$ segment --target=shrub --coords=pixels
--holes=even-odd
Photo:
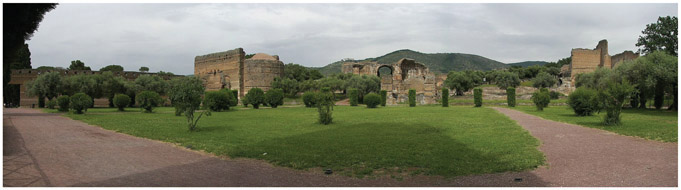
[[[231,97],[231,92],[221,90],[219,91],[213,91],[205,92],[205,96],[203,102],[204,107],[205,107],[212,111],[217,111],[228,110],[230,105]]]
[[[47,103],[47,108],[51,109],[55,109],[55,108],[57,104],[57,100],[55,99],[51,100],[50,99]]]
[[[260,104],[261,104],[265,103],[264,98],[264,93],[262,89],[258,88],[253,88],[249,90],[246,96],[248,99],[248,103],[252,105],[254,109],[258,109]]]
[[[38,95],[38,106],[41,108],[45,107],[45,100],[44,96],[40,95],[39,97]]]
[[[70,100],[69,96],[65,95],[64,95],[57,97],[57,102],[59,106],[58,111],[63,112],[67,112],[69,110],[70,104]]]
[[[267,103],[270,107],[275,108],[280,105],[283,105],[284,99],[284,93],[282,89],[278,89],[274,88],[276,89],[271,89],[266,92],[265,95],[265,103]]]
[[[92,99],[91,97],[84,93],[77,93],[70,97],[70,108],[74,110],[76,114],[82,114],[84,110],[85,111],[93,104]]]
[[[163,100],[158,93],[157,93],[153,91],[143,91],[136,95],[136,101],[139,106],[145,110],[145,113],[151,113],[153,110],[153,108],[158,106],[162,104]]]
[[[416,103],[416,93],[415,89],[409,89],[408,94],[408,102],[410,107],[415,107]]]
[[[238,102],[238,96],[239,98],[238,90],[234,89],[236,90],[231,90],[232,96],[232,101],[230,101],[230,106],[237,106]]]
[[[475,107],[481,107],[482,105],[482,89],[478,87],[479,88],[474,88],[474,101]]]
[[[627,80],[623,79],[617,74],[612,74],[604,80],[600,82],[598,92],[599,102],[602,102],[603,107],[606,111],[606,115],[603,123],[606,125],[620,125],[620,115],[622,107],[624,103],[629,97],[635,89]]]
[[[332,121],[332,114],[334,102],[333,94],[332,93],[328,87],[323,87],[320,93],[317,93],[317,105],[319,116],[319,122],[322,124],[327,125],[331,123]]]
[[[549,94],[551,99],[559,99],[559,98],[562,94],[558,92],[554,91],[550,91]]]
[[[245,107],[248,107],[249,103],[250,104],[248,100],[248,98],[249,97],[245,96],[241,98],[242,105]]]
[[[516,103],[516,98],[515,93],[516,95],[516,89],[512,87],[508,87],[506,91],[507,91],[507,102],[509,107],[515,107]]]
[[[381,106],[385,107],[386,106],[387,96],[387,92],[386,90],[382,90],[380,91],[381,101]]]
[[[194,113],[199,109],[205,89],[203,85],[203,81],[197,77],[182,77],[180,78],[175,78],[170,84],[169,93],[169,97],[171,101],[176,109],[176,113],[180,112],[184,112],[186,117],[189,131],[193,131],[197,128],[197,124],[200,119],[204,114],[210,117],[211,113],[209,110],[201,112],[196,118]]]
[[[349,96],[350,105],[352,106],[356,106],[358,105],[359,93],[358,89],[353,88],[348,90],[350,91],[348,92]]]
[[[547,107],[550,102],[550,96],[548,92],[546,91],[541,90],[538,92],[533,93],[532,98],[531,98],[538,110],[542,112],[543,108]]]
[[[316,106],[316,99],[317,93],[315,92],[307,91],[309,92],[305,92],[302,96],[303,102],[306,107],[312,107]]]
[[[442,106],[444,107],[448,107],[449,105],[449,101],[448,103],[449,97],[449,89],[446,88],[442,88]]]
[[[124,108],[130,104],[131,98],[128,96],[124,94],[116,94],[113,99],[113,104],[114,102],[115,107],[117,107],[119,111],[124,111]]]
[[[568,96],[568,104],[574,111],[576,115],[581,116],[588,116],[594,114],[592,113],[599,110],[599,103],[597,99],[597,91],[587,88],[583,87],[579,87],[573,92]]]
[[[552,86],[556,84],[558,81],[556,77],[548,73],[544,72],[540,72],[533,80],[532,78],[533,86],[533,87],[538,88],[547,88]]]
[[[381,102],[381,98],[378,94],[374,93],[370,93],[365,96],[364,95],[363,101],[367,106],[367,108],[376,108]]]

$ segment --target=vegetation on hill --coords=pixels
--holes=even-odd
[[[538,65],[542,66],[543,65],[550,63],[551,62],[541,61],[525,61],[523,62],[509,63],[506,65],[512,66],[529,67],[529,66]]]

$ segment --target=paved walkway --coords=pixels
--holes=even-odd
[[[3,186],[219,186],[450,186],[676,186],[677,166],[676,143],[661,143],[616,135],[598,130],[548,121],[514,111],[501,108],[496,108],[516,120],[544,143],[541,147],[548,157],[549,167],[527,172],[514,172],[460,177],[453,179],[431,176],[418,176],[400,181],[386,177],[375,179],[359,179],[334,175],[326,176],[320,170],[302,171],[273,166],[265,162],[247,159],[222,159],[206,154],[181,148],[171,144],[139,138],[106,130],[54,114],[42,113],[36,109],[4,109],[3,134],[4,138],[3,167]]]
[[[665,143],[634,137],[623,136],[607,131],[547,120],[515,110],[496,107],[495,109],[516,121],[542,142],[539,149],[547,156],[548,168],[541,168],[531,171],[549,186],[657,186],[676,187],[678,182],[677,178],[678,164],[677,143]]]

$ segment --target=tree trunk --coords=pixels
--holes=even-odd
[[[677,103],[677,97],[678,89],[674,88],[672,95],[673,99],[673,103],[669,106],[668,110],[672,110],[676,111],[678,110]]]
[[[646,95],[642,90],[640,94],[639,95],[640,100],[639,98],[640,107],[638,108],[642,109],[646,109],[647,99]]]

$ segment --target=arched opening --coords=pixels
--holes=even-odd
[[[387,65],[384,65],[379,67],[377,72],[377,76],[381,77],[382,76],[392,76],[393,74],[393,69],[392,67]]]

